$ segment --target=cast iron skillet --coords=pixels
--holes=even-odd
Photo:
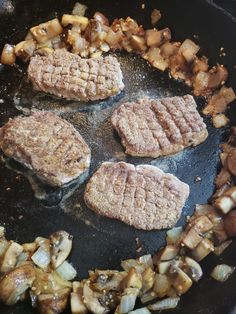
[[[228,130],[215,130],[209,120],[205,119],[208,126],[209,136],[205,143],[195,148],[187,149],[184,152],[171,157],[158,159],[136,158],[125,156],[118,136],[112,129],[109,117],[116,106],[125,100],[134,99],[145,94],[155,97],[170,95],[182,95],[190,91],[184,85],[169,79],[166,73],[162,74],[150,67],[138,57],[122,53],[118,55],[123,70],[126,89],[119,96],[99,103],[83,104],[62,100],[32,91],[25,80],[24,67],[0,67],[0,98],[4,100],[0,105],[0,113],[1,125],[5,123],[9,118],[22,113],[28,114],[32,108],[49,110],[53,110],[73,123],[85,138],[92,150],[92,160],[90,175],[103,161],[114,160],[123,160],[137,164],[150,163],[176,175],[191,186],[191,194],[178,225],[184,225],[186,215],[191,215],[196,203],[205,204],[214,191],[214,178],[219,168],[219,144],[227,138]],[[6,226],[8,238],[24,242],[32,241],[36,236],[49,236],[54,230],[65,229],[74,236],[73,250],[71,260],[78,270],[78,278],[85,278],[88,270],[96,268],[107,269],[119,268],[120,260],[135,257],[149,252],[153,253],[164,243],[165,231],[153,231],[149,232],[139,231],[120,222],[99,217],[87,208],[83,201],[84,184],[59,205],[47,206],[35,198],[28,180],[1,165],[0,178],[0,223]],[[89,7],[88,16],[99,10],[110,18],[131,16],[146,27],[150,27],[150,13],[156,6],[164,13],[159,28],[168,26],[173,30],[173,39],[197,38],[202,48],[202,53],[208,55],[212,63],[224,63],[230,70],[229,84],[235,85],[236,81],[235,59],[236,51],[236,21],[224,11],[205,1],[173,0],[127,1],[83,0]],[[236,294],[235,290],[236,271],[225,284],[214,282],[210,279],[209,274],[214,265],[223,261],[231,265],[236,265],[236,242],[219,259],[211,255],[203,261],[204,279],[181,298],[181,302],[175,313],[189,314],[202,313],[227,314],[236,312]],[[75,1],[63,0],[22,0],[10,2],[1,0],[0,38],[2,47],[4,43],[15,43],[22,40],[30,26],[71,11]],[[35,313],[28,302],[11,307],[0,306],[0,313]],[[234,124],[235,107],[233,104],[228,114]],[[224,47],[227,55],[223,58],[219,57],[219,47]],[[135,252],[137,248],[136,237],[143,247],[140,253]],[[204,102],[201,98],[197,99],[200,111]],[[57,204],[54,198],[50,204],[50,195],[47,205]],[[203,179],[199,182],[194,181],[197,176]],[[59,198],[64,191],[56,191]],[[141,9],[141,3],[145,3],[145,10]]]

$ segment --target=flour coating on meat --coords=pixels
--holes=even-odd
[[[113,126],[121,137],[122,145],[126,148],[126,153],[133,156],[150,157],[157,157],[176,153],[190,146],[195,146],[203,142],[207,138],[208,134],[206,126],[198,112],[195,100],[190,94],[182,97],[177,97],[158,99],[141,99],[136,102],[128,102],[123,104],[117,109],[114,112],[111,119]]]
[[[31,58],[28,70],[28,75],[35,89],[61,97],[80,101],[84,101],[104,99],[117,94],[125,87],[122,81],[123,77],[118,60],[112,56],[101,57],[92,59],[84,59],[65,50],[57,50],[47,56],[36,55]]]
[[[76,129],[69,123],[65,120],[50,112],[37,112],[28,117],[24,117],[20,116],[9,120],[0,130],[0,147],[5,155],[16,160],[31,170],[41,179],[45,182],[53,186],[60,186],[73,180],[81,175],[89,168],[91,155],[89,147]]]
[[[135,227],[135,228],[147,230],[169,228],[174,226],[180,217],[182,209],[189,194],[189,186],[171,174],[165,173],[157,167],[148,165],[142,165],[136,166],[123,162],[114,163],[110,162],[104,162],[98,170],[93,174],[86,187],[84,198],[87,206],[97,213],[101,215],[120,220],[125,223]]]

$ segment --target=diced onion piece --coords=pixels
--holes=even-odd
[[[213,122],[214,127],[216,128],[220,128],[225,126],[229,123],[229,119],[223,114],[219,114],[215,116],[214,116],[212,120]]]
[[[196,261],[189,257],[185,257],[185,262],[187,265],[187,274],[189,275],[192,280],[196,282],[200,280],[203,275],[203,272],[201,267],[199,263],[196,262]]]
[[[163,58],[160,52],[160,49],[156,47],[151,47],[142,57],[150,62],[152,66],[162,71],[164,71],[166,70],[168,66],[168,62]]]
[[[39,43],[44,43],[53,38],[57,36],[63,32],[63,29],[58,19],[56,18],[54,19],[49,21],[38,25],[31,28],[30,30],[33,36],[37,41]]]
[[[228,247],[232,242],[232,240],[229,240],[222,242],[220,245],[216,246],[214,250],[214,254],[216,254],[218,256],[222,254]]]
[[[166,274],[168,271],[172,262],[171,260],[169,261],[164,261],[160,262],[157,264],[158,270],[159,273],[162,274]]]
[[[152,269],[153,268],[149,267],[142,273],[142,293],[146,293],[148,291],[152,288],[154,283],[155,273]]]
[[[193,249],[201,242],[202,238],[197,231],[193,228],[191,228],[184,236],[182,242],[182,244],[186,246],[190,249]]]
[[[1,226],[0,227],[0,239],[3,238],[5,239],[5,231],[6,233],[5,227]]]
[[[62,17],[62,25],[65,26],[69,25],[78,26],[80,27],[81,31],[84,31],[87,27],[89,23],[89,22],[88,18],[81,16],[65,14]]]
[[[72,11],[72,13],[73,15],[84,16],[86,11],[88,8],[87,6],[78,2],[76,2]]]
[[[110,28],[105,39],[105,42],[112,48],[116,48],[121,41],[124,35],[122,35],[124,34],[120,31],[115,32],[111,29]]]
[[[167,298],[150,305],[148,305],[148,309],[155,311],[158,310],[165,310],[172,309],[176,308],[180,300],[180,298],[178,297],[176,298]]]
[[[43,247],[39,247],[37,251],[33,254],[31,258],[35,265],[37,265],[39,267],[44,269],[47,268],[50,263],[51,259],[50,252],[44,248]]]
[[[124,294],[121,298],[120,304],[119,306],[120,314],[124,314],[129,312],[133,310],[135,305],[136,300],[139,290],[135,288],[127,288],[129,289],[125,289]]]
[[[224,264],[220,264],[222,265],[217,265],[213,270],[211,274],[211,277],[218,281],[222,282],[226,281],[233,272],[234,272],[235,268]]]
[[[131,35],[130,40],[130,42],[132,46],[136,51],[143,52],[147,49],[146,42],[146,41],[143,37],[135,35]]]
[[[147,307],[143,307],[145,308],[141,308],[130,312],[127,314],[151,314],[151,313],[148,309]]]
[[[193,62],[194,58],[195,60],[196,55],[200,49],[201,48],[192,41],[193,40],[187,39],[182,43],[182,44],[179,49],[179,53],[180,53],[184,56],[185,60],[189,63]]]
[[[151,14],[151,21],[152,25],[158,24],[156,23],[161,19],[161,15],[162,16],[160,11],[156,9],[154,9]]]
[[[156,296],[161,298],[166,296],[171,286],[171,282],[169,280],[167,275],[163,274],[156,274],[155,279],[154,288],[153,286],[153,291],[154,291]]]
[[[0,242],[0,257],[2,257],[6,251],[6,250],[10,244],[10,242],[4,239],[1,239]]]
[[[179,250],[175,245],[170,244],[168,245],[167,245],[162,249],[158,252],[158,256],[160,261],[166,261],[174,259],[177,255]]]
[[[109,21],[107,17],[100,12],[95,12],[94,17],[94,19],[98,21],[99,22],[104,25],[109,26]]]
[[[75,278],[77,274],[77,272],[71,264],[66,261],[64,261],[56,270],[57,273],[65,280],[71,280]]]
[[[140,257],[137,259],[139,263],[143,264],[146,268],[149,267],[151,267],[153,270],[153,263],[151,254],[148,254],[144,255]]]
[[[20,266],[25,262],[28,260],[29,260],[29,252],[27,252],[23,251],[18,257],[16,267]]]
[[[16,57],[14,50],[14,46],[7,44],[5,44],[5,45],[2,52],[1,57],[1,63],[7,65],[13,65],[15,63]]]
[[[215,200],[214,204],[216,208],[220,209],[223,214],[226,214],[233,209],[235,205],[233,200],[228,196],[221,196]]]
[[[128,274],[124,280],[123,285],[126,288],[132,288],[130,287],[136,288],[140,290],[142,286],[141,276],[138,273],[135,268],[131,268],[128,273]]]
[[[144,304],[153,300],[157,298],[157,294],[156,296],[155,292],[151,291],[148,292],[143,294],[141,294],[140,299],[143,304]]]
[[[180,238],[183,231],[183,227],[179,226],[181,227],[176,227],[171,229],[167,231],[167,236],[166,240],[168,244],[176,244]]]

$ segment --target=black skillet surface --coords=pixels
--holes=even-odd
[[[191,194],[178,225],[184,225],[186,215],[191,215],[196,203],[206,204],[214,189],[214,180],[219,164],[219,144],[226,139],[229,130],[216,130],[206,118],[209,136],[205,143],[195,148],[187,149],[183,152],[172,157],[155,159],[125,157],[118,137],[112,129],[109,119],[111,113],[117,105],[125,100],[132,99],[146,95],[157,97],[168,95],[183,95],[189,91],[185,86],[170,79],[166,73],[162,74],[148,66],[143,60],[136,56],[124,54],[118,54],[124,76],[126,90],[116,97],[99,103],[84,104],[62,100],[32,91],[27,84],[24,74],[24,67],[8,68],[1,66],[0,71],[0,108],[1,125],[7,121],[9,117],[24,113],[29,113],[31,109],[53,110],[73,123],[85,138],[92,150],[92,160],[90,174],[104,161],[113,160],[123,160],[137,164],[150,163],[176,175],[191,186]],[[6,226],[8,238],[24,242],[32,241],[37,235],[46,236],[59,229],[64,229],[74,235],[74,242],[71,260],[77,268],[79,278],[84,278],[90,268],[118,268],[121,259],[135,257],[149,252],[153,253],[164,243],[165,231],[153,231],[149,232],[139,231],[119,222],[97,216],[84,205],[83,198],[84,184],[59,205],[47,207],[35,198],[28,180],[0,164],[0,223]],[[230,70],[230,84],[235,86],[236,80],[235,60],[236,50],[236,21],[224,12],[204,1],[175,0],[143,1],[110,1],[89,0],[84,2],[90,7],[87,15],[91,16],[98,9],[110,18],[132,16],[146,27],[150,27],[150,13],[154,7],[161,9],[163,16],[159,27],[168,26],[172,29],[174,39],[197,38],[203,53],[209,56],[212,63],[218,62],[226,64]],[[210,256],[203,262],[204,278],[185,295],[175,313],[190,314],[200,313],[205,314],[223,314],[236,313],[236,272],[224,285],[210,280],[209,274],[214,265],[223,261],[232,265],[236,265],[236,242],[220,258]],[[0,29],[1,47],[6,42],[15,43],[21,40],[31,25],[71,11],[75,1],[49,0],[21,0],[12,2],[0,0]],[[10,308],[0,305],[0,313],[25,314],[35,312],[27,302]],[[227,55],[223,58],[219,57],[220,47],[224,47]],[[234,123],[235,106],[232,106],[229,115]],[[141,253],[136,253],[137,248],[136,237],[142,246]],[[200,111],[204,100],[197,99]],[[196,183],[197,175],[203,179]],[[145,3],[145,10],[140,8]]]

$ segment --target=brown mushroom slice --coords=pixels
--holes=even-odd
[[[57,291],[53,294],[42,294],[37,297],[37,308],[40,314],[57,314],[62,313],[65,309],[67,305],[68,299],[70,293],[70,289],[66,288]]]
[[[96,270],[94,274],[94,275],[96,278],[94,283],[93,279],[93,275],[91,276],[90,274],[90,278],[93,283],[91,285],[92,289],[96,290],[97,291],[102,291],[106,290],[108,291],[110,290],[115,291],[119,291],[122,282],[125,278],[127,276],[127,272],[109,271],[110,270],[104,271],[102,271]]]
[[[231,150],[227,156],[226,163],[228,169],[233,176],[236,176],[236,149],[235,148],[231,149]]]
[[[37,242],[34,242],[30,243],[26,243],[22,244],[23,250],[26,252],[30,252],[28,253],[33,254],[36,250],[38,247],[39,246]]]
[[[228,73],[227,69],[223,66],[218,65],[218,66],[213,67],[209,72],[210,76],[209,75],[208,88],[209,88],[213,90],[217,88],[225,83],[228,77]]]
[[[234,201],[228,196],[223,196],[225,195],[218,197],[214,202],[214,206],[218,209],[220,209],[223,214],[227,214],[230,211],[235,207]]]
[[[193,218],[189,225],[195,229],[198,233],[203,234],[209,231],[213,228],[213,225],[210,219],[205,215],[202,215],[196,218]]]
[[[14,46],[9,44],[5,44],[5,45],[2,51],[1,58],[1,63],[5,65],[13,65],[15,63],[16,57],[14,49]]]
[[[202,238],[197,231],[193,228],[191,228],[184,236],[181,242],[182,244],[183,245],[188,247],[189,249],[193,249],[201,242]]]
[[[30,31],[33,36],[37,41],[39,43],[44,43],[53,38],[57,36],[63,32],[63,29],[58,19],[56,18],[49,21],[38,25],[31,28]]]
[[[109,21],[107,17],[103,14],[100,12],[95,12],[94,16],[93,17],[94,19],[98,21],[102,24],[107,25],[105,26],[109,26]]]
[[[108,310],[100,304],[96,293],[90,288],[88,283],[86,282],[85,281],[83,288],[83,296],[86,306],[91,313],[98,314],[104,314],[108,312]]]
[[[203,276],[203,272],[201,267],[200,264],[191,258],[189,257],[185,257],[184,262],[185,260],[185,265],[184,270],[194,282],[198,282],[201,278]]]
[[[204,56],[200,58],[195,58],[195,59],[192,66],[192,71],[195,75],[196,74],[200,72],[207,72],[209,67],[208,63],[208,59]]]
[[[195,260],[199,262],[200,261],[206,257],[209,254],[214,251],[214,247],[213,242],[206,238],[204,238],[192,252],[192,256]]]
[[[235,237],[236,235],[236,210],[233,210],[224,217],[224,223],[223,227],[226,233],[229,237]]]
[[[71,294],[70,302],[71,304],[71,310],[72,314],[87,314],[88,312],[88,310],[84,302],[83,297],[83,284],[84,283],[75,281],[72,285],[73,288],[73,292]]]
[[[130,43],[131,45],[134,49],[135,50],[139,52],[143,52],[147,50],[146,41],[143,37],[135,35],[132,35],[130,38]]]
[[[16,266],[17,260],[17,259],[22,252],[23,251],[23,247],[17,243],[16,242],[12,242],[8,247],[6,251],[1,262],[0,272],[5,273],[11,270]]]
[[[68,233],[65,231],[60,231],[53,233],[50,237],[50,241],[52,245],[52,256],[51,258],[52,264],[55,269],[58,267],[66,260],[70,253],[72,248],[72,241],[73,237]]]
[[[224,86],[221,89],[215,92],[208,102],[207,106],[204,108],[203,113],[207,115],[207,114],[211,114],[213,116],[219,113],[221,113],[225,111],[230,103],[235,100],[236,96],[232,88],[228,88]]]
[[[185,293],[189,290],[192,285],[192,281],[190,277],[180,268],[173,263],[173,264],[170,268],[169,273],[169,277],[170,275],[172,285],[175,289],[178,295],[181,295]]]
[[[20,58],[25,62],[27,62],[33,54],[36,48],[36,44],[35,40],[32,39],[30,40],[23,41],[17,44],[14,49],[16,56]]]
[[[170,245],[167,245],[162,249],[158,252],[157,257],[158,260],[161,261],[166,261],[174,259],[177,255],[179,251],[178,247],[174,246],[176,245],[168,244]]]
[[[19,300],[21,296],[27,289],[31,287],[33,282],[35,279],[35,271],[34,266],[30,263],[25,263],[25,264],[12,270],[3,276],[0,281],[0,301],[5,304],[7,305],[11,305],[15,304]]]

